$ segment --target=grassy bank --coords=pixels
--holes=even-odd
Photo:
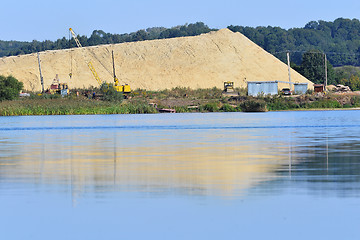
[[[291,97],[279,95],[275,96],[265,96],[256,98],[247,96],[245,89],[237,89],[238,95],[234,96],[226,95],[222,94],[222,90],[217,88],[192,90],[185,88],[176,88],[171,90],[157,91],[150,91],[138,90],[131,93],[127,99],[119,101],[104,100],[105,98],[95,89],[91,89],[91,92],[96,91],[96,99],[90,99],[84,95],[90,90],[80,91],[79,97],[74,93],[63,98],[58,95],[48,95],[38,96],[34,94],[29,97],[16,100],[0,102],[0,116],[48,115],[77,115],[100,114],[128,114],[151,113],[157,113],[158,109],[167,108],[175,109],[177,113],[186,112],[255,112],[286,110],[331,109],[353,108],[360,107],[360,95],[352,94],[308,94],[300,96],[291,96]]]
[[[310,94],[294,97],[284,97],[278,96],[269,98],[265,98],[266,103],[268,111],[279,110],[299,110],[304,109],[302,110],[315,109],[333,109],[352,108],[356,108],[360,107],[360,95],[356,95],[351,93],[349,94],[315,94],[310,95]]]
[[[140,100],[155,103],[158,107],[173,108],[178,112],[234,112],[238,111],[249,112],[275,111],[282,110],[296,110],[319,109],[331,109],[354,108],[360,107],[360,95],[354,93],[338,94],[334,93],[320,94],[307,94],[299,96],[282,96],[284,95],[254,97],[248,96],[246,89],[236,89],[237,96],[224,95],[221,89],[214,88],[210,89],[203,89],[193,90],[185,88],[175,88],[175,89],[156,92],[135,92],[132,97],[132,100]]]
[[[157,112],[155,108],[145,103],[131,104],[122,104],[110,102],[82,99],[75,99],[66,98],[62,99],[31,99],[11,101],[4,101],[0,103],[0,116],[13,116],[36,115],[78,115],[101,114],[128,114],[151,113],[155,113]]]

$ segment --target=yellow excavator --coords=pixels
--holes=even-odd
[[[116,77],[115,70],[114,56],[112,51],[113,70],[114,83],[114,87],[116,90],[116,91],[124,93],[130,93],[131,91],[131,89],[129,85],[128,84],[122,85],[119,82],[118,78]],[[91,61],[87,61],[87,65],[92,73],[94,77],[97,81],[99,85],[102,85],[103,81],[100,78],[93,65]],[[75,33],[72,28],[68,28],[71,33],[77,45],[77,47],[82,48],[82,46]],[[106,69],[104,65],[103,65],[105,69]]]
[[[128,84],[122,85],[121,86],[117,77],[116,78],[115,68],[114,57],[114,53],[112,50],[112,54],[113,70],[114,85],[114,89],[115,87],[116,91],[126,93],[130,93],[131,91],[131,89],[129,85]]]
[[[226,82],[224,82],[224,92],[226,93],[230,93],[234,92],[234,82],[228,81]]]

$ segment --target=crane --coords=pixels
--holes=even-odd
[[[102,82],[92,63],[93,62],[89,61],[88,60],[87,65],[95,78],[100,86],[102,84]],[[71,33],[76,43],[77,47],[82,48],[82,46],[75,33],[72,28],[69,28],[69,30]]]
[[[40,76],[41,83],[42,87],[42,92],[40,93],[44,93],[45,92],[44,88],[44,84],[43,79],[41,68],[40,54],[38,51],[37,55],[39,68]]]
[[[130,86],[128,84],[122,85],[119,84],[119,81],[115,74],[115,71],[114,56],[112,51],[113,68],[114,82],[114,87],[118,92],[129,93],[131,92]],[[101,80],[93,65],[91,61],[87,61],[87,65],[92,73],[94,77],[97,81],[99,85],[102,85],[103,82]],[[68,28],[71,33],[76,43],[77,47],[82,48],[82,46],[75,33],[72,28]],[[105,66],[102,64],[105,69],[107,70]]]
[[[114,86],[114,88],[118,91],[120,91],[124,93],[130,93],[131,91],[131,89],[129,85],[128,84],[122,85],[120,85],[119,81],[116,75],[115,70],[114,53],[112,50],[112,54],[113,70]]]

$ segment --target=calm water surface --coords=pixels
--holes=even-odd
[[[311,111],[303,112],[177,114],[133,115],[0,117],[0,239],[346,239],[360,239],[360,111]]]

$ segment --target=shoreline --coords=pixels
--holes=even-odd
[[[56,107],[51,110],[42,109],[43,111],[25,109],[20,109],[11,113],[7,112],[0,108],[0,117],[28,116],[37,116],[74,115],[72,116],[81,115],[104,115],[127,114],[165,114],[188,113],[221,113],[230,112],[253,113],[282,112],[288,112],[311,111],[355,111],[360,110],[360,107],[340,108],[301,108],[278,110],[254,111],[241,111],[237,110],[233,111],[224,111],[219,109],[216,111],[199,111],[198,109],[194,110],[191,106],[187,106],[191,111],[176,111],[173,108],[174,111],[164,112],[151,106],[146,104],[142,105],[123,104],[116,107],[118,108],[114,108],[111,105],[106,108],[102,106],[95,106],[88,108],[81,107],[65,110],[60,106]],[[186,106],[182,106],[183,109]],[[129,108],[133,108],[130,111]]]
[[[357,107],[353,108],[323,108],[315,109],[317,108],[309,109],[296,109],[280,110],[274,110],[268,112],[278,112],[295,111],[333,111],[350,110],[360,110],[360,107]]]
[[[257,97],[247,96],[247,91],[244,89],[236,89],[237,95],[230,96],[223,93],[223,89],[198,89],[194,90],[186,88],[175,88],[175,89],[160,91],[154,91],[136,90],[126,96],[126,99],[120,98],[107,99],[99,92],[96,93],[96,97],[90,97],[86,93],[90,90],[80,90],[67,96],[63,97],[59,95],[38,95],[32,92],[29,97],[23,97],[16,100],[0,102],[0,116],[28,116],[32,115],[36,116],[47,115],[88,115],[111,114],[153,114],[162,112],[169,113],[186,113],[225,112],[260,112],[293,111],[328,111],[351,110],[360,110],[360,95],[316,94],[307,94],[299,96],[293,96],[289,97],[280,95]]]

